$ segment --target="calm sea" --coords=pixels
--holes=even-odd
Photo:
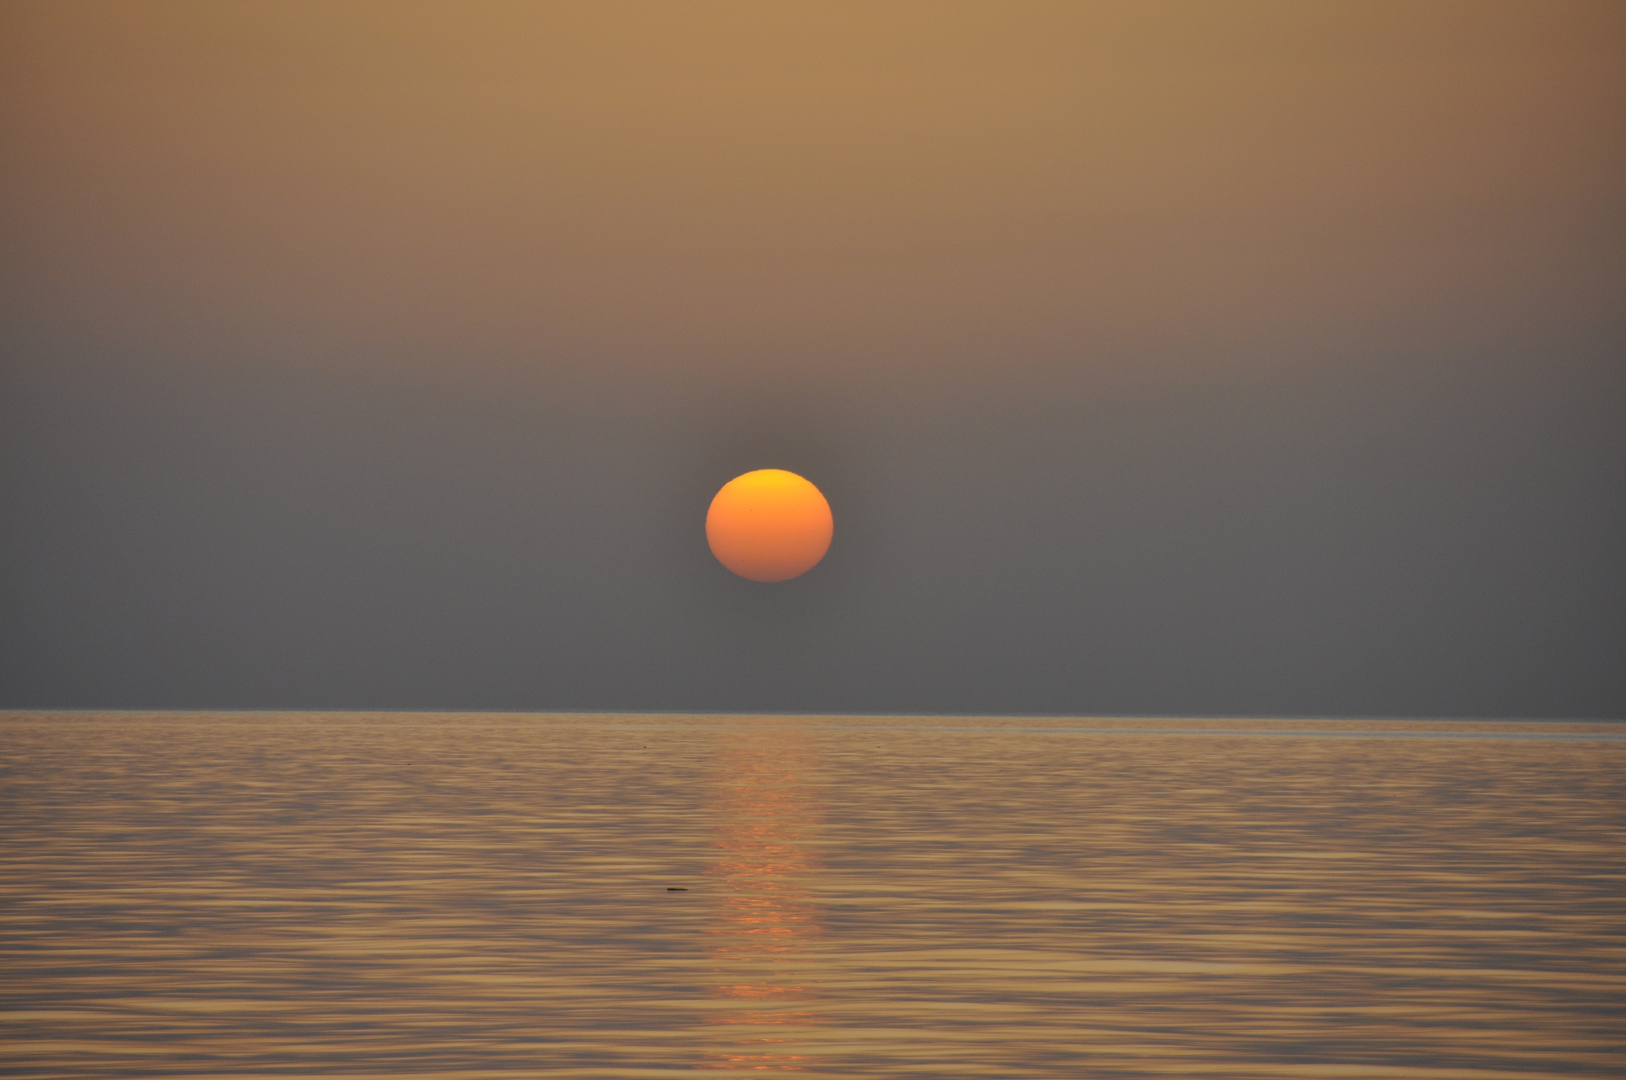
[[[691,716],[226,714],[0,714],[0,1075],[22,1077],[758,1077],[1617,1077],[1626,1075],[1626,724]]]

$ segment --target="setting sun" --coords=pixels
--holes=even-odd
[[[744,474],[724,485],[711,502],[706,521],[706,535],[713,554],[727,568],[741,577],[760,582],[779,582],[800,576],[821,561],[829,548],[833,533],[833,520],[829,504],[818,488],[798,474],[776,469],[764,469]]]

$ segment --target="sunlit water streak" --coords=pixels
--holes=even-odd
[[[266,1076],[866,1077],[1606,1077],[1626,1073],[1626,725],[1364,721],[285,714],[0,714],[0,1074],[19,1077]]]

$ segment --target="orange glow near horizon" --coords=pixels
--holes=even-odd
[[[758,582],[779,582],[802,575],[823,559],[833,537],[833,519],[829,504],[817,487],[797,474],[775,468],[745,473],[726,484],[713,499],[706,518],[706,535],[712,552],[723,565],[737,575]]]

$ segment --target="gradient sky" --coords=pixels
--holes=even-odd
[[[1573,716],[1626,716],[1626,4],[1601,2],[953,4],[79,3],[52,0],[0,8],[0,706],[285,707]],[[706,551],[708,499],[734,474],[768,466],[801,472],[828,494],[837,525],[830,556],[803,579],[768,587],[733,578]]]

